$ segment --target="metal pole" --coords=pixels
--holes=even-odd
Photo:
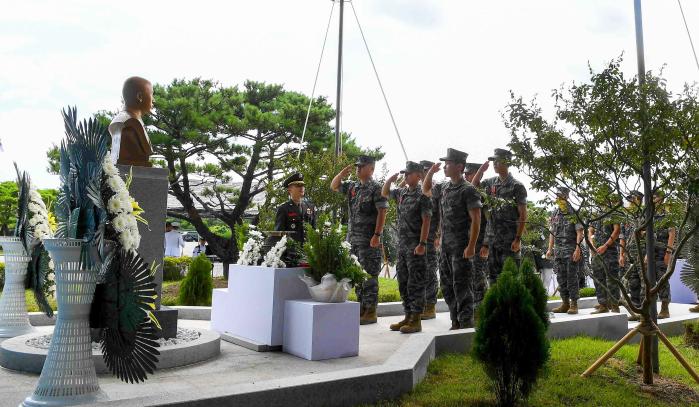
[[[645,68],[643,34],[642,19],[641,0],[634,0],[635,24],[637,56],[638,67],[639,87],[641,94],[640,116],[641,120],[640,127],[640,131],[642,150],[644,155],[643,172],[642,176],[644,183],[644,190],[645,218],[650,219],[654,213],[654,203],[653,199],[651,167],[649,157],[649,149],[645,134],[646,118],[645,94],[643,87],[645,84]],[[656,279],[656,269],[654,260],[654,249],[655,245],[654,226],[652,221],[648,223],[646,230],[646,254],[648,259],[647,266],[647,277],[651,285],[655,285]],[[653,369],[655,373],[659,373],[658,348],[658,338],[654,334],[651,347],[652,361]],[[657,301],[651,301],[651,315],[653,322],[657,324]]]
[[[343,40],[343,22],[344,0],[339,0],[340,4],[339,21],[339,40],[338,44],[337,85],[336,118],[335,129],[335,156],[338,157],[341,153],[342,149],[341,142],[341,98],[342,76],[342,62]]]

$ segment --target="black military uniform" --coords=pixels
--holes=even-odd
[[[441,225],[440,283],[445,301],[449,307],[452,324],[452,329],[473,327],[474,308],[473,299],[473,262],[469,259],[464,258],[464,251],[469,244],[471,223],[470,210],[482,207],[481,195],[471,183],[461,178],[458,184],[449,180],[434,186],[432,190],[432,195],[439,200]],[[467,153],[452,149],[448,149],[447,156],[439,160],[466,164]]]
[[[427,279],[425,291],[425,310],[422,316],[423,320],[436,318],[436,305],[438,298],[438,289],[439,285],[438,274],[439,250],[435,246],[435,240],[438,234],[438,230],[440,222],[439,211],[439,202],[433,195],[431,199],[432,211],[430,226],[427,242],[426,251]],[[420,164],[425,172],[429,170],[435,163],[424,159]]]
[[[296,241],[300,244],[303,244],[305,240],[305,229],[304,224],[308,222],[314,229],[316,226],[316,210],[313,204],[304,199],[298,204],[297,204],[290,199],[276,209],[275,231],[286,231],[291,232],[288,236]],[[282,185],[286,188],[293,185],[305,185],[302,174],[296,173],[286,179]]]
[[[405,319],[399,323],[391,325],[391,330],[399,330],[403,333],[413,333],[421,330],[421,315],[424,311],[425,291],[427,279],[426,259],[425,255],[415,255],[416,246],[420,245],[424,246],[426,254],[427,240],[421,241],[423,217],[431,217],[432,211],[431,199],[422,193],[420,186],[413,188],[406,186],[402,188],[391,190],[389,198],[397,201],[400,214],[398,221],[399,227],[399,239],[398,260],[396,268],[400,294],[403,301]],[[405,170],[400,172],[406,174],[423,171],[422,165],[408,160]]]

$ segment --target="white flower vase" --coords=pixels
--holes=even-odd
[[[25,281],[31,256],[28,256],[25,250],[20,238],[14,237],[0,237],[0,244],[3,248],[5,260],[5,281],[4,288],[0,297],[0,338],[9,338],[30,333],[34,330],[29,321],[26,305],[25,294]]]
[[[351,288],[349,284],[350,280],[346,278],[339,281],[336,278],[333,274],[328,273],[323,276],[320,283],[318,283],[312,278],[306,275],[300,276],[301,279],[305,282],[308,287],[311,298],[315,301],[327,303],[339,303],[346,302]]]
[[[88,269],[80,261],[80,257],[83,241],[75,239],[45,239],[44,244],[55,264],[55,276],[57,293],[58,314],[47,357],[34,393],[24,401],[23,406],[62,406],[96,402],[107,398],[100,390],[92,357],[92,349],[90,333],[89,314],[96,286],[98,270],[94,267]]]

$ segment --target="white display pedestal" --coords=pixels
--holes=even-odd
[[[282,345],[285,301],[293,299],[302,299],[311,298],[306,284],[298,277],[304,274],[304,268],[273,268],[257,266],[251,266],[231,265],[229,271],[228,289],[217,289],[213,291],[212,300],[211,328],[223,335],[231,335],[239,339],[246,340],[256,345],[262,345],[277,347]]]
[[[283,351],[290,354],[309,360],[319,360],[357,356],[359,348],[359,303],[355,302],[333,303],[322,303],[309,300],[288,300],[286,306],[284,328]]]

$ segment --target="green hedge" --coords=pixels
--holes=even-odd
[[[580,298],[591,297],[595,297],[596,295],[596,291],[594,287],[584,287],[579,290],[579,296]]]
[[[163,264],[163,279],[166,281],[178,281],[183,279],[192,261],[192,257],[184,256],[182,257],[164,257]]]
[[[212,264],[204,254],[201,254],[192,260],[185,278],[182,282],[180,286],[178,301],[181,305],[190,306],[210,306],[213,287],[213,283],[211,273]]]

